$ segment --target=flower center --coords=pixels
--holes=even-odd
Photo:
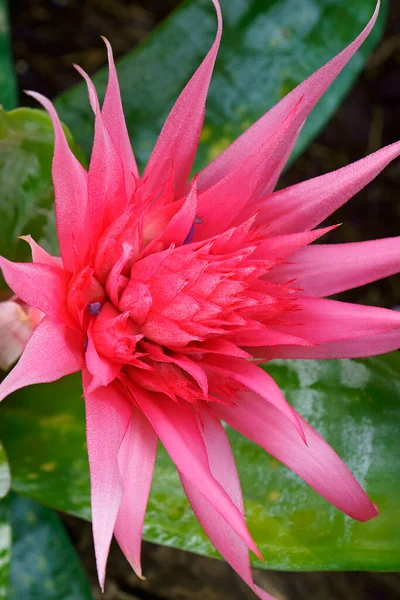
[[[258,232],[252,229],[252,220],[209,240],[193,243],[194,223],[180,245],[157,236],[152,239],[143,238],[149,227],[137,227],[126,221],[114,224],[100,240],[91,263],[72,278],[69,288],[67,303],[70,313],[83,331],[85,342],[84,349],[87,367],[97,381],[95,385],[107,385],[116,379],[124,383],[130,381],[144,388],[166,394],[175,400],[180,397],[191,401],[210,400],[210,375],[205,376],[202,371],[207,352],[244,354],[235,344],[240,346],[244,331],[265,331],[272,320],[284,313],[292,301],[290,289],[260,279],[274,264],[256,256]],[[218,389],[218,378],[211,384],[214,390]],[[219,390],[215,397],[222,398]]]
[[[88,305],[87,309],[89,314],[93,316],[95,316],[99,314],[102,306],[101,302],[90,302]]]

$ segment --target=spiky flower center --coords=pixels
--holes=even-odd
[[[201,362],[203,354],[222,344],[238,355],[247,355],[236,347],[236,334],[245,330],[265,330],[270,322],[292,307],[293,292],[285,286],[274,286],[261,278],[276,264],[257,257],[260,236],[251,219],[214,238],[194,243],[196,219],[178,246],[165,234],[171,215],[166,220],[162,206],[156,212],[148,210],[132,219],[132,209],[122,214],[104,233],[86,266],[76,273],[70,284],[67,304],[71,314],[84,332],[86,364],[96,378],[99,365],[109,373],[110,380],[130,378],[144,388],[187,400],[212,399],[210,392],[191,371],[190,364]]]

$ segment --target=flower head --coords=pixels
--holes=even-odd
[[[214,44],[171,110],[142,177],[138,172],[125,125],[113,57],[108,41],[109,81],[102,109],[90,78],[78,68],[86,80],[95,117],[94,145],[88,173],[78,162],[69,149],[54,108],[45,97],[31,93],[50,113],[56,134],[53,173],[60,258],[52,257],[29,238],[34,262],[23,264],[0,259],[5,279],[17,295],[46,314],[29,341],[19,363],[0,386],[0,398],[25,385],[52,380],[82,370],[86,412],[95,546],[100,581],[103,586],[107,554],[113,533],[139,577],[141,533],[159,437],[177,467],[186,494],[200,522],[215,546],[260,598],[270,598],[253,583],[247,548],[260,555],[246,527],[239,481],[221,419],[280,459],[340,510],[363,522],[377,515],[377,510],[338,456],[290,406],[271,377],[252,360],[279,357],[312,358],[353,357],[384,353],[400,346],[400,316],[398,312],[329,300],[324,297],[399,272],[399,238],[343,245],[309,245],[331,228],[313,229],[377,175],[400,151],[397,143],[336,172],[275,192],[274,187],[308,113],[371,31],[378,11],[356,40],[269,111],[219,157],[190,181],[189,177],[202,125],[206,96],[221,35],[222,22],[218,0],[214,0],[219,24]]]

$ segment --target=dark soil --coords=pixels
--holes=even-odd
[[[117,56],[124,54],[145,37],[154,25],[178,4],[177,0],[10,0],[14,53],[21,89],[34,89],[52,97],[79,81],[70,63],[77,62],[91,73],[102,65],[105,58],[100,32],[109,38]],[[322,174],[351,162],[380,147],[400,139],[400,1],[392,0],[385,38],[370,60],[360,79],[325,130],[283,178],[282,186]],[[101,596],[96,581],[90,526],[68,517],[66,522],[93,586],[94,598],[106,600],[245,600],[255,597],[225,563],[146,543],[143,549],[144,571],[148,579],[142,582],[135,577],[116,545],[111,549],[106,592]],[[263,571],[256,574],[256,581],[280,600],[400,600],[400,577],[393,574],[363,574],[359,573],[307,574],[278,573]],[[397,235],[399,219],[400,161],[396,161],[354,199],[335,214],[334,222],[344,222],[340,229],[331,234],[331,241],[354,241]],[[346,298],[358,302],[393,307],[399,304],[400,281],[397,277],[348,293]]]

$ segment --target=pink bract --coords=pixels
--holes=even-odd
[[[361,357],[398,349],[400,338],[400,313],[386,309],[342,303],[325,297],[399,272],[400,237],[345,245],[309,245],[331,228],[313,229],[376,176],[389,162],[400,155],[399,142],[335,172],[274,192],[274,187],[308,113],[372,30],[379,7],[362,33],[349,46],[279,102],[193,180],[188,181],[201,130],[207,92],[221,36],[222,20],[218,0],[214,0],[218,21],[217,35],[210,51],[178,99],[165,124],[143,175],[139,175],[125,124],[112,52],[108,41],[109,82],[102,109],[90,78],[84,73],[95,118],[93,153],[87,172],[70,151],[53,105],[38,93],[30,92],[50,113],[55,131],[53,175],[61,259],[49,255],[30,238],[33,263],[12,263],[1,257],[0,264],[9,287],[25,302],[46,313],[32,335],[18,364],[0,386],[1,399],[22,386],[51,381],[81,369],[83,377],[91,480],[93,526],[99,581],[104,586],[106,561],[113,533],[137,574],[141,577],[140,550],[143,523],[159,438],[175,464],[192,508],[213,544],[260,598],[271,598],[254,584],[250,568],[248,549],[260,555],[246,525],[238,475],[221,419],[285,463],[326,499],[351,517],[365,522],[378,512],[339,457],[287,402],[270,376],[251,359]]]
[[[15,363],[22,353],[32,333],[34,328],[40,321],[43,316],[40,310],[27,306],[15,298],[11,298],[0,302],[0,370],[6,371]]]

